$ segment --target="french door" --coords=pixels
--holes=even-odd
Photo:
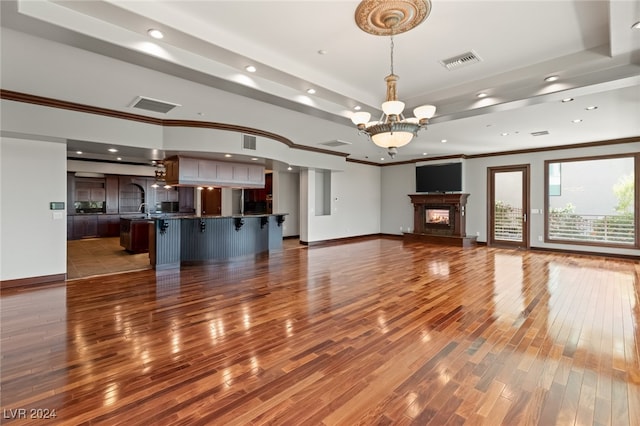
[[[496,245],[529,248],[529,164],[488,168],[488,192],[489,196],[488,209],[488,245]]]

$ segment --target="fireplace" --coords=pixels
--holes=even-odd
[[[411,240],[418,239],[424,241],[459,245],[466,246],[474,245],[476,237],[467,237],[465,229],[465,218],[466,201],[469,194],[455,194],[448,193],[444,194],[413,194],[409,195],[414,206],[414,232],[405,234],[405,238]]]
[[[453,222],[452,218],[453,218],[455,213],[450,206],[437,206],[425,205],[425,227],[428,228],[434,227],[435,228],[440,228],[444,227],[449,228]]]

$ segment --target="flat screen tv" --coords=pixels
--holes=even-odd
[[[454,163],[420,166],[416,167],[416,192],[458,192],[462,191],[462,163]]]

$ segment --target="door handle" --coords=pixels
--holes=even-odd
[[[526,222],[527,220],[527,214],[525,214],[527,213],[523,214],[523,222]]]

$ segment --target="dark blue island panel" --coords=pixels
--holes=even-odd
[[[192,216],[184,217],[155,218],[150,225],[149,246],[149,252],[151,264],[156,270],[178,268],[182,265],[195,264],[218,260],[222,260],[239,256],[245,256],[282,248],[282,223],[286,214],[267,214],[225,217],[213,216],[196,217]]]

